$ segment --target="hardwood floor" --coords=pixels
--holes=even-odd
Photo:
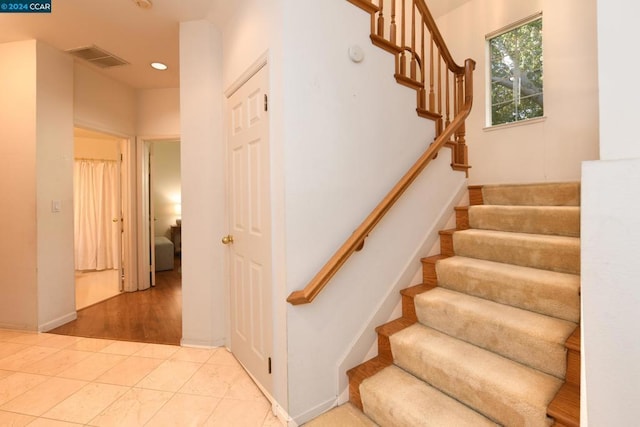
[[[78,319],[50,331],[48,333],[85,337],[124,340],[151,343],[179,345],[182,332],[182,313],[180,260],[176,257],[174,270],[156,272],[156,286],[148,290],[129,293],[124,293],[105,301],[78,311]]]

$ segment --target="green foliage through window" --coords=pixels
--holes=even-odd
[[[496,125],[530,119],[543,116],[543,62],[542,39],[542,17],[536,19],[497,36],[488,39],[490,59],[491,119],[491,125]]]

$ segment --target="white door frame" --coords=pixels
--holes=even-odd
[[[154,244],[155,236],[151,231],[154,226],[153,221],[153,205],[151,201],[150,185],[152,185],[153,178],[150,182],[149,173],[153,174],[153,170],[152,161],[150,167],[149,157],[151,154],[150,149],[152,142],[175,141],[181,140],[179,135],[172,135],[170,136],[141,136],[136,138],[136,162],[137,166],[136,175],[136,180],[139,197],[137,197],[137,211],[138,231],[137,236],[138,256],[137,269],[138,289],[143,290],[155,285],[155,258],[154,260],[155,246]]]
[[[137,229],[136,206],[135,200],[137,192],[133,180],[135,176],[135,148],[134,137],[118,132],[79,121],[74,122],[74,128],[78,128],[109,135],[122,140],[121,148],[122,160],[120,165],[121,169],[120,181],[121,193],[122,230],[121,261],[120,272],[121,270],[120,286],[126,289],[131,286],[137,279],[138,272],[137,253],[137,242],[136,237],[138,233]]]

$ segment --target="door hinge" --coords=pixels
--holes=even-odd
[[[121,152],[120,156],[121,160],[120,158],[121,162],[123,162],[123,155]]]
[[[271,374],[272,372],[272,361],[270,356],[268,359],[268,373]]]
[[[264,110],[265,112],[268,111],[268,95],[266,94],[264,94]]]

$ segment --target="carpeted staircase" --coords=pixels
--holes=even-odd
[[[576,183],[470,187],[470,207],[456,208],[457,230],[441,231],[441,255],[424,259],[424,284],[403,291],[403,317],[378,328],[379,356],[349,371],[351,403],[362,410],[373,422],[383,426],[524,426],[579,426],[579,396],[580,246],[580,186]],[[571,401],[568,408],[557,402]],[[311,425],[323,425],[320,420]]]

